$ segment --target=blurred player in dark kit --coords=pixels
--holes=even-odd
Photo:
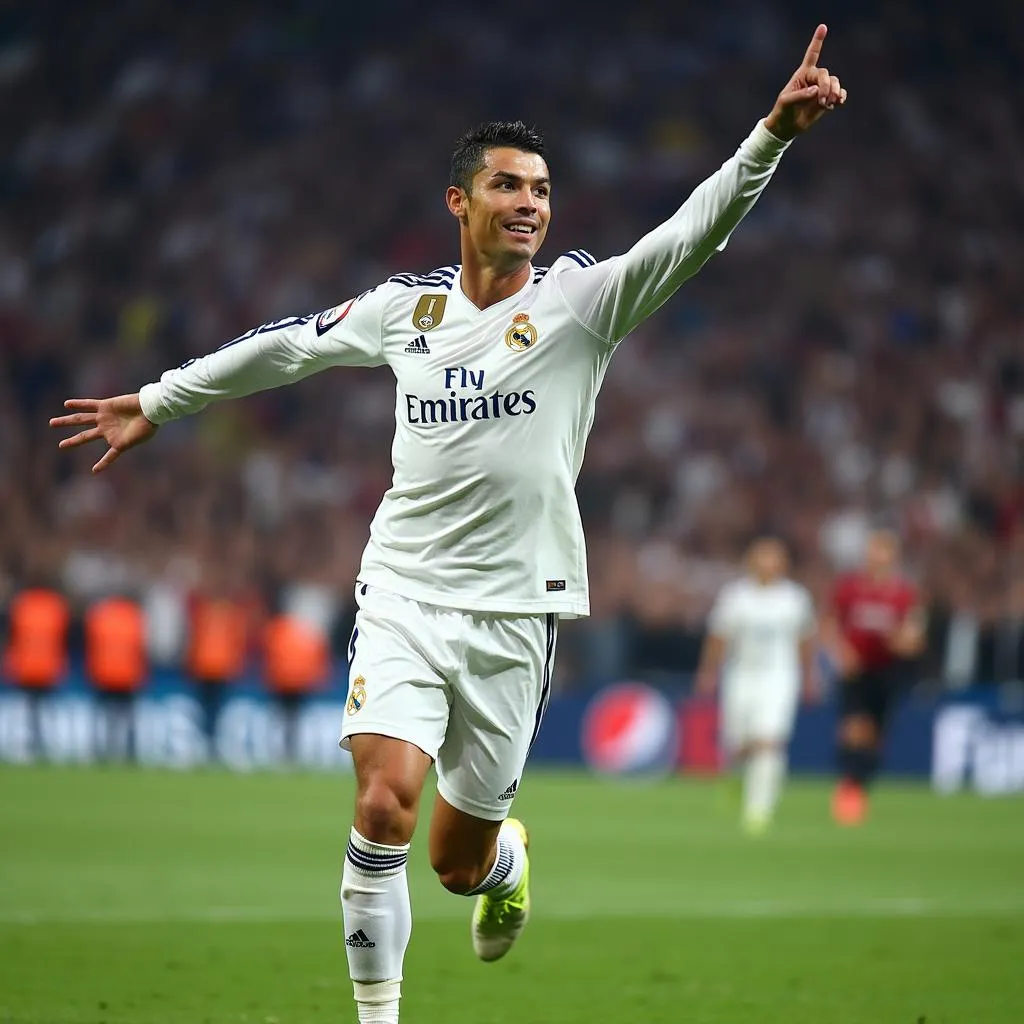
[[[877,772],[886,724],[896,697],[907,676],[910,661],[924,651],[925,623],[917,588],[899,572],[900,547],[898,538],[890,531],[880,530],[869,536],[862,569],[841,578],[835,588],[828,631],[841,676],[838,754],[839,781],[833,796],[832,813],[838,824],[859,825],[868,814],[867,790]]]

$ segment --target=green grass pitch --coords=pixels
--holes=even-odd
[[[882,785],[866,828],[846,832],[830,824],[824,782],[793,783],[773,832],[756,840],[742,836],[717,784],[672,780],[649,785],[599,782],[578,774],[528,773],[515,809],[532,830],[534,918],[516,949],[497,965],[476,963],[468,941],[469,901],[446,894],[432,879],[422,841],[414,847],[410,870],[415,925],[406,965],[404,1024],[669,1024],[1017,1024],[1024,1021],[1024,808],[1020,800],[934,796],[922,787]],[[241,776],[213,771],[190,774],[125,770],[0,767],[0,1024],[309,1024],[354,1021],[336,893],[352,798],[351,777],[288,773]]]

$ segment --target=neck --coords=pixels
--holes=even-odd
[[[463,292],[478,309],[482,310],[513,295],[523,287],[532,273],[531,267],[528,261],[510,270],[506,267],[498,267],[483,260],[478,253],[464,246],[462,256],[461,286]]]

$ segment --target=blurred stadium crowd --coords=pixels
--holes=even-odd
[[[96,19],[90,5],[42,3],[0,18],[0,132],[5,156],[0,185],[0,605],[30,583],[57,583],[80,609],[104,594],[126,591],[145,604],[153,660],[172,665],[185,651],[190,601],[202,591],[237,597],[254,619],[282,608],[325,624],[343,653],[355,571],[374,507],[389,481],[394,384],[387,371],[335,371],[165,427],[152,444],[93,479],[90,454],[60,454],[46,424],[65,397],[124,393],[263,321],[328,307],[400,270],[428,270],[456,259],[457,232],[442,203],[451,143],[477,120],[522,116],[547,132],[554,180],[552,230],[542,258],[582,245],[600,258],[619,252],[673,210],[767,112],[820,16],[812,4],[724,3],[672,12],[643,1],[602,22],[582,3],[559,4],[534,17],[384,0],[366,11],[324,2],[165,5],[118,0]],[[925,21],[911,5],[867,3],[830,21],[826,54],[851,90],[848,108],[796,143],[758,206],[721,255],[621,347],[605,385],[578,490],[589,539],[594,616],[562,630],[563,682],[692,670],[706,610],[753,535],[769,530],[788,540],[798,576],[822,600],[873,524],[896,527],[933,612],[929,675],[947,685],[1024,677],[1024,241],[1024,92],[1010,87],[1024,58],[1020,9],[934,0]]]

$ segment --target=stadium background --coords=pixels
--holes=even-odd
[[[582,244],[600,257],[618,252],[675,208],[696,182],[720,163],[771,104],[807,22],[830,17],[829,61],[852,72],[853,103],[791,149],[776,180],[728,247],[620,349],[605,385],[578,490],[589,539],[594,615],[561,630],[557,685],[564,694],[623,679],[646,679],[685,693],[710,602],[755,533],[778,532],[793,548],[797,576],[823,601],[835,574],[852,563],[871,524],[897,528],[930,607],[930,649],[918,669],[923,693],[1009,685],[1009,706],[1024,674],[1024,348],[1021,338],[1021,98],[1002,84],[1020,53],[1020,15],[1008,6],[932,4],[926,25],[909,5],[865,4],[850,12],[743,2],[672,14],[640,3],[608,22],[586,20],[586,5],[559,4],[534,27],[451,7],[385,3],[357,12],[310,2],[278,5],[110,4],[101,20],[85,5],[43,3],[5,13],[0,82],[5,111],[0,242],[0,607],[29,585],[59,586],[78,617],[101,596],[122,592],[144,605],[154,680],[181,674],[187,656],[190,605],[203,592],[239,601],[250,623],[247,676],[259,688],[262,626],[277,611],[314,621],[342,662],[353,611],[350,590],[374,506],[388,483],[393,387],[388,371],[334,372],[164,428],[148,450],[91,479],[89,453],[59,453],[45,423],[67,395],[123,393],[262,321],[325,308],[400,269],[425,269],[451,261],[456,235],[442,201],[451,141],[480,118],[520,115],[547,131],[556,186],[549,256]]]
[[[734,0],[700,5],[555,3],[538,9],[401,2],[39,2],[4,5],[0,20],[0,615],[30,586],[56,587],[72,605],[71,668],[55,693],[35,701],[5,676],[0,683],[0,763],[0,778],[0,1020],[7,1024],[279,1024],[346,1019],[352,1009],[334,893],[352,801],[351,775],[305,771],[171,772],[79,763],[130,751],[111,742],[83,666],[83,617],[105,596],[125,593],[145,610],[146,686],[126,705],[143,765],[203,766],[202,705],[187,676],[190,618],[205,595],[236,601],[249,627],[243,676],[213,696],[218,756],[234,769],[277,766],[289,751],[303,767],[344,766],[336,749],[354,573],[375,503],[388,483],[393,387],[387,372],[336,371],[163,428],[152,444],[92,479],[90,452],[60,453],[46,422],[67,395],[123,393],[262,321],[326,308],[397,270],[427,270],[455,259],[456,234],[442,201],[452,140],[478,119],[521,116],[547,131],[556,189],[547,260],[573,246],[611,256],[671,212],[768,109],[817,21],[829,23],[826,57],[850,91],[850,105],[797,143],[728,248],[620,348],[604,389],[578,490],[589,539],[594,615],[561,630],[556,697],[515,807],[533,829],[535,921],[516,954],[489,974],[468,956],[465,905],[432,881],[421,828],[409,863],[417,926],[406,967],[406,1012],[422,1024],[458,1021],[451,993],[483,1024],[691,1020],[697,1024],[1010,1024],[1020,1019],[1024,836],[1017,803],[885,779],[865,828],[845,833],[828,821],[826,783],[805,778],[789,786],[774,830],[747,842],[717,787],[694,777],[637,785],[575,772],[591,696],[607,683],[645,679],[667,696],[683,763],[706,771],[714,762],[709,711],[688,697],[708,605],[754,533],[771,529],[791,544],[797,574],[821,601],[873,523],[896,528],[930,607],[929,649],[891,735],[888,768],[952,789],[1006,792],[1024,787],[1024,338],[1023,8],[995,0],[847,4]],[[261,631],[279,613],[316,624],[332,655],[324,688],[300,703],[293,734],[266,691]],[[834,708],[829,703],[802,711],[792,752],[795,768],[830,771]]]

